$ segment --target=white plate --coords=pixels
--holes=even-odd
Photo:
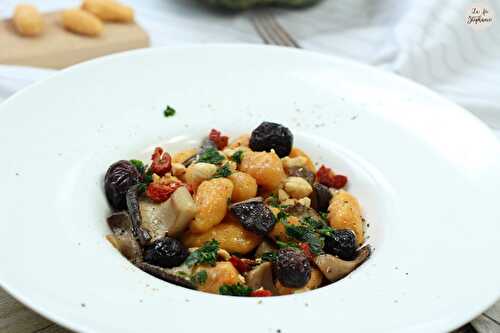
[[[348,61],[292,49],[252,46],[199,46],[143,50],[111,56],[70,68],[15,95],[0,106],[1,193],[0,198],[2,239],[0,243],[0,284],[21,301],[58,323],[83,332],[156,332],[160,331],[279,332],[334,331],[341,332],[434,332],[450,330],[472,319],[500,297],[499,233],[500,148],[493,134],[482,123],[459,107],[408,80]],[[109,212],[102,190],[102,177],[108,165],[118,159],[146,156],[156,144],[171,148],[195,143],[213,127],[233,135],[251,130],[264,119],[288,125],[296,135],[296,145],[310,152],[314,159],[327,163],[350,177],[350,190],[361,199],[369,225],[369,241],[376,249],[371,259],[347,278],[329,286],[304,294],[263,299],[226,297],[200,293],[171,285],[139,271],[125,260],[103,237],[109,232],[104,219]],[[178,110],[174,118],[163,118],[162,111],[168,103]]]

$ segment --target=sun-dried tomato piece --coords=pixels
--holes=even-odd
[[[221,150],[225,148],[228,144],[228,140],[229,140],[228,136],[222,136],[220,131],[214,129],[213,128],[209,134],[208,138],[215,143],[218,149]]]
[[[178,188],[183,186],[183,184],[179,182],[173,182],[175,183],[166,184],[150,183],[147,188],[146,192],[146,196],[150,198],[153,202],[160,203],[165,201],[169,199],[170,197]]]
[[[348,182],[348,178],[346,176],[342,175],[335,175],[335,176],[332,188],[333,187],[336,189],[340,189],[344,187],[347,183]]]
[[[264,289],[258,289],[260,290],[255,290],[250,293],[250,296],[253,297],[268,297],[273,295],[271,291]]]
[[[151,168],[152,172],[160,176],[164,175],[171,170],[171,157],[168,153],[164,152],[162,148],[158,147],[156,147],[154,152],[152,156],[152,161]]]
[[[302,250],[306,256],[310,261],[314,260],[314,257],[310,249],[310,247],[308,243],[300,243],[299,246]]]
[[[318,182],[328,187],[334,187],[335,181],[335,175],[333,171],[329,168],[324,165],[321,165],[316,174],[316,175]]]
[[[240,273],[248,272],[251,268],[249,264],[241,259],[235,256],[231,256],[231,257],[229,260],[230,262],[238,271]]]

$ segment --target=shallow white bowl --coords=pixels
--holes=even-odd
[[[500,147],[492,133],[469,113],[420,86],[396,76],[349,61],[291,49],[254,46],[197,46],[143,50],[111,56],[72,67],[13,96],[0,106],[0,172],[2,176],[0,198],[2,239],[0,243],[0,285],[26,304],[54,321],[76,330],[92,332],[194,332],[306,332],[311,330],[346,332],[434,332],[450,330],[472,319],[500,296],[499,232],[500,210],[496,207],[500,192]],[[116,160],[147,156],[158,143],[171,150],[195,144],[213,127],[233,135],[249,131],[265,119],[288,125],[296,135],[295,144],[350,178],[350,190],[361,200],[369,225],[369,242],[376,248],[371,259],[348,277],[327,287],[303,294],[263,299],[226,297],[200,293],[165,283],[138,270],[126,261],[103,237],[109,232],[105,220],[109,211],[102,189],[102,177],[108,165]],[[174,118],[164,118],[162,112],[167,103],[178,110]]]

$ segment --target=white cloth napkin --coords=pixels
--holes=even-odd
[[[500,134],[500,0],[444,0],[440,1],[422,0],[351,0],[347,1],[323,0],[319,5],[305,10],[272,9],[280,22],[298,41],[306,49],[343,56],[380,67],[407,77],[424,85],[454,101],[478,116]],[[247,14],[231,14],[210,10],[195,0],[122,0],[135,8],[138,21],[150,35],[152,46],[175,45],[186,43],[205,43],[209,42],[228,43],[235,42],[260,43]],[[30,83],[50,75],[51,70],[6,66],[0,66],[0,101]],[[488,17],[492,17],[491,26],[478,32],[465,22],[470,8],[474,4],[478,9],[489,8]],[[44,11],[78,6],[81,0],[28,0]],[[0,16],[6,17],[10,16],[18,0],[0,0]],[[498,317],[498,309],[493,315]],[[475,325],[479,331],[481,325]],[[498,17],[493,16],[496,10]]]

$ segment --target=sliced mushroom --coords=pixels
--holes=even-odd
[[[255,254],[255,258],[259,258],[260,257],[264,254],[268,252],[277,252],[278,250],[272,243],[266,240],[264,240],[257,248]]]
[[[131,222],[131,229],[134,236],[137,240],[141,246],[147,245],[151,238],[148,232],[141,228],[142,220],[140,210],[139,199],[138,197],[139,185],[130,187],[126,194],[126,203],[128,212]]]
[[[359,266],[370,256],[371,252],[371,247],[368,245],[359,250],[355,259],[350,261],[343,260],[335,256],[329,254],[325,254],[317,256],[314,261],[317,266],[328,280],[332,282],[337,281],[343,278],[349,274],[355,269]]]
[[[140,245],[135,238],[132,231],[132,225],[129,216],[126,212],[119,212],[115,213],[108,217],[107,222],[113,233],[112,235],[108,235],[107,238],[113,245],[116,248],[128,259],[132,261],[140,261],[142,257]]]
[[[169,200],[162,203],[155,203],[147,198],[140,198],[140,212],[142,217],[141,226],[148,231],[151,236],[153,241],[161,238],[167,235],[173,237],[178,236],[188,225],[190,221],[194,218],[196,211],[196,205],[188,190],[184,186],[178,188],[172,195]]]
[[[142,270],[160,279],[173,284],[187,288],[192,289],[196,289],[194,284],[189,280],[189,274],[179,274],[178,271],[174,271],[149,264],[144,262],[140,262],[135,265]]]
[[[300,219],[302,219],[306,217],[311,217],[317,220],[321,220],[321,218],[319,214],[313,209],[299,203],[295,203],[294,205],[286,208],[285,211],[288,215],[294,216]]]
[[[304,167],[293,167],[287,169],[287,173],[289,176],[293,176],[303,178],[311,185],[314,183],[315,178],[315,174],[306,168]]]
[[[273,279],[272,266],[271,262],[264,262],[253,269],[246,274],[246,282],[248,286],[255,290],[261,288],[261,287],[267,290],[270,290],[273,294],[277,294],[277,291],[275,287]]]

